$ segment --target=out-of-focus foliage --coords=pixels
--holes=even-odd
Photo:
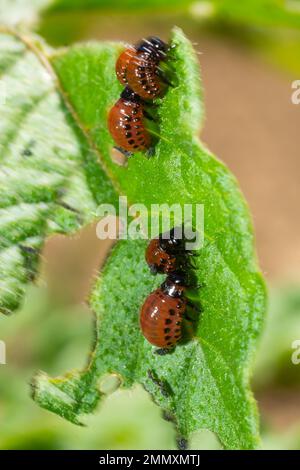
[[[292,355],[294,351],[292,344],[295,340],[300,340],[300,291],[299,286],[289,286],[273,290],[271,298],[270,312],[268,316],[265,330],[260,347],[256,365],[255,382],[256,388],[260,388],[273,385],[300,385],[300,363],[298,366],[292,362]]]
[[[226,33],[234,36],[237,42],[245,42],[255,50],[273,63],[280,66],[293,73],[300,73],[300,67],[299,53],[300,45],[300,2],[296,0],[284,1],[286,0],[246,0],[242,1],[228,0],[215,1],[219,5],[217,21],[221,30],[224,28]]]
[[[147,9],[152,9],[159,10],[180,8],[181,9],[186,9],[191,2],[192,4],[194,0],[143,0],[145,1],[137,0],[53,0],[52,10],[84,9],[101,9],[110,10],[131,11],[129,10],[137,11]]]
[[[2,0],[0,8],[0,23],[10,24],[25,23],[37,18],[39,14],[46,15],[50,12],[56,11],[81,10],[95,10],[136,12],[149,9],[153,11],[165,11],[188,10],[197,17],[214,17],[217,21],[256,27],[263,27],[300,28],[300,8],[297,0],[246,0],[240,1],[230,0],[116,0]]]
[[[3,24],[13,26],[20,24],[27,25],[31,25],[37,22],[41,13],[45,8],[53,3],[53,0],[1,0],[0,5],[0,25]]]
[[[28,26],[36,23],[41,15],[47,15],[48,12],[60,10],[64,11],[73,10],[89,10],[93,9],[109,11],[133,11],[133,12],[153,9],[162,11],[179,9],[183,10],[187,9],[192,0],[146,0],[142,1],[138,0],[1,0],[0,5],[0,24],[4,24],[14,26],[19,24]]]
[[[253,385],[255,389],[262,397],[265,393],[265,401],[272,402],[266,421],[263,414],[263,449],[280,449],[291,450],[300,448],[300,421],[296,421],[299,413],[294,417],[291,410],[299,408],[300,364],[292,362],[292,354],[299,360],[299,342],[297,348],[292,344],[300,339],[300,286],[296,284],[288,284],[272,288],[270,292],[270,306],[265,329],[256,361]],[[271,420],[272,414],[279,415],[281,426],[277,423],[276,428]],[[292,409],[286,407],[292,399]],[[276,401],[272,399],[274,395],[278,397]],[[287,419],[284,417],[287,412]]]
[[[275,431],[269,430],[264,433],[263,440],[263,449],[270,450],[300,450],[300,423],[299,423],[286,430],[279,431]]]
[[[300,29],[300,13],[299,2],[295,1],[275,0],[245,0],[241,1],[231,0],[214,0],[212,2],[215,7],[215,12],[221,20],[234,23],[248,26],[252,28],[271,27],[279,27],[283,28],[290,27]]]

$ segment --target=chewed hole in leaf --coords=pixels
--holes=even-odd
[[[122,167],[125,166],[127,166],[128,161],[128,157],[114,146],[111,149],[111,154],[110,152],[111,159],[114,163]]]
[[[103,377],[101,379],[99,385],[99,391],[104,394],[106,395],[110,394],[114,392],[120,387],[122,383],[122,379],[120,375],[119,374],[115,374],[111,373],[113,374],[107,374]]]

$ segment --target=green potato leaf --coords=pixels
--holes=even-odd
[[[90,220],[97,204],[111,202],[116,205],[116,194],[127,195],[129,203],[143,203],[148,210],[152,204],[203,204],[205,219],[204,247],[199,251],[195,273],[202,286],[196,293],[203,309],[193,339],[178,346],[172,354],[160,357],[141,335],[139,327],[139,309],[144,299],[163,279],[150,276],[144,258],[146,240],[125,240],[118,243],[93,288],[90,301],[97,318],[95,343],[87,368],[52,379],[44,373],[37,374],[33,382],[33,397],[40,405],[77,424],[82,423],[86,415],[92,412],[101,398],[119,384],[127,388],[136,382],[141,383],[175,424],[179,435],[186,439],[194,431],[205,428],[215,432],[225,448],[256,448],[259,444],[256,407],[249,389],[249,373],[265,309],[265,288],[256,262],[252,227],[247,207],[234,177],[199,141],[197,137],[203,117],[203,106],[197,59],[189,42],[179,29],[174,29],[172,36],[172,65],[174,85],[158,103],[159,139],[152,159],[136,153],[126,167],[119,166],[111,158],[113,143],[107,129],[107,112],[117,99],[121,89],[114,72],[115,61],[123,45],[91,43],[80,45],[54,52],[33,40],[3,35],[1,50],[3,77],[15,86],[6,87],[12,96],[5,119],[7,129],[4,135],[4,167],[9,178],[3,177],[7,190],[1,192],[4,202],[4,235],[2,271],[4,271],[1,301],[6,310],[13,307],[13,300],[24,285],[24,260],[20,258],[19,243],[59,229],[68,233]],[[24,147],[34,137],[35,142],[32,159],[24,159]],[[68,205],[81,214],[81,222],[70,220]],[[68,198],[62,213],[59,187],[66,188],[62,197]],[[16,199],[21,204],[29,204],[31,211],[16,210]],[[29,172],[42,172],[47,187],[39,188],[43,179]],[[17,59],[18,49],[27,50],[21,60]],[[107,376],[116,384],[107,388]],[[21,95],[26,105],[16,106]],[[158,381],[151,380],[149,372],[157,376]],[[8,145],[12,137],[15,143],[12,147]],[[44,87],[48,98],[43,98]],[[15,221],[21,217],[21,225]]]

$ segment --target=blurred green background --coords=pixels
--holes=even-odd
[[[300,259],[299,176],[300,170],[299,147],[300,107],[291,103],[292,82],[300,77],[300,1],[263,0],[161,1],[113,0],[3,1],[0,8],[0,22],[19,23],[21,28],[31,27],[54,47],[66,46],[76,41],[97,40],[119,40],[135,42],[142,37],[155,34],[166,40],[173,25],[179,25],[195,44],[201,64],[207,112],[206,122],[202,138],[215,153],[226,162],[238,179],[252,211],[257,237],[258,255],[270,289],[269,313],[254,368],[253,386],[260,410],[263,444],[265,448],[300,449],[300,366],[292,363],[292,342],[300,338]],[[11,318],[0,317],[0,339],[7,343],[7,365],[0,365],[0,449],[175,449],[175,434],[172,425],[162,419],[160,412],[140,386],[128,391],[119,390],[109,396],[84,428],[77,427],[35,405],[29,395],[29,382],[34,372],[40,368],[52,375],[58,375],[72,368],[84,367],[93,337],[92,314],[84,303],[91,280],[103,257],[104,247],[95,235],[95,228],[91,225],[75,238],[54,237],[47,242],[43,255],[42,273],[38,285],[30,288],[23,310]],[[213,433],[202,431],[191,437],[190,448],[220,448]]]

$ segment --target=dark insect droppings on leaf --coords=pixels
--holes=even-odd
[[[166,348],[159,348],[154,351],[154,353],[161,356],[169,354],[174,351],[172,350],[174,349]],[[171,345],[171,343],[167,344],[170,345]]]
[[[34,139],[30,140],[24,149],[22,150],[21,155],[27,157],[29,157],[33,155],[32,148],[34,147],[35,143]]]
[[[188,446],[188,444],[187,440],[182,437],[178,437],[176,440],[178,449],[181,450],[187,450]]]
[[[71,206],[67,203],[63,201],[59,201],[58,204],[62,207],[68,210],[77,214],[79,214],[79,213],[78,209],[75,208]]]
[[[172,422],[174,423],[175,421],[175,419],[168,411],[164,410],[163,409],[162,416],[165,421]]]
[[[159,379],[159,378],[154,370],[150,369],[147,371],[149,379],[160,389],[162,395],[167,398],[168,397],[173,393],[168,383],[164,380]]]
[[[37,267],[38,257],[40,251],[37,248],[30,246],[19,244],[19,247],[23,255],[24,259],[24,265],[26,272],[27,279],[31,282],[35,279],[37,271]]]
[[[29,149],[25,149],[22,151],[22,155],[25,156],[32,156],[33,154],[31,150]]]

